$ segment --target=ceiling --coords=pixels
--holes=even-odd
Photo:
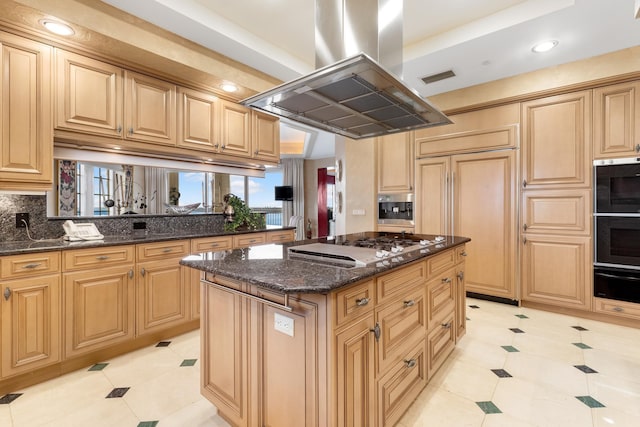
[[[640,45],[640,20],[635,18],[638,0],[486,0],[480,1],[458,0],[403,0],[403,80],[424,97],[635,46]],[[126,0],[102,0],[106,3],[284,81],[309,73],[315,68],[314,23],[315,0],[147,0],[143,2]],[[282,126],[282,140],[305,138],[305,158],[331,157],[333,153],[332,135],[287,123]],[[531,48],[536,42],[549,39],[559,40],[558,47],[545,54],[532,53]],[[427,85],[420,78],[453,69],[455,77]]]

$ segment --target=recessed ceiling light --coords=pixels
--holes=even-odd
[[[42,25],[49,31],[55,34],[64,36],[68,36],[72,35],[76,32],[68,25],[58,21],[45,19],[45,20],[40,21],[41,25]]]
[[[238,88],[235,84],[231,83],[225,83],[220,86],[225,92],[234,92],[238,90]]]
[[[556,40],[549,40],[538,43],[532,47],[532,51],[535,53],[541,53],[546,52],[552,49],[557,46],[559,42]]]

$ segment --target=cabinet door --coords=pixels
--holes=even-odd
[[[404,132],[381,137],[376,139],[377,155],[378,193],[400,193],[413,191],[414,185],[413,183],[414,179],[413,169],[414,161],[414,141],[413,132]]]
[[[125,84],[125,138],[135,140],[165,145],[176,145],[176,86],[165,81],[132,72],[125,71]]]
[[[374,361],[375,339],[372,331],[375,327],[373,316],[368,316],[349,327],[336,335],[336,360],[337,418],[336,425],[346,427],[373,426],[375,421],[375,387],[374,380],[375,376]]]
[[[455,295],[455,311],[456,343],[466,334],[466,297],[465,274],[465,264],[462,263],[456,266]]]
[[[280,158],[280,134],[279,119],[274,116],[256,111],[252,111],[252,138],[253,158],[269,162],[278,163]]]
[[[416,232],[424,234],[450,234],[449,230],[450,222],[449,195],[450,163],[448,157],[437,158],[420,160],[417,164],[416,179],[416,202],[417,208],[413,210],[416,214]]]
[[[427,339],[428,359],[427,357],[428,366],[427,368],[428,378],[431,379],[436,371],[444,362],[455,346],[455,329],[453,325],[455,316],[452,310],[444,319],[441,324],[436,326],[433,330],[429,332]]]
[[[214,152],[217,148],[215,145],[218,132],[219,120],[218,121],[219,114],[218,109],[219,99],[213,95],[185,88],[178,88],[178,139],[177,144],[182,147],[210,152]]]
[[[2,322],[1,326],[2,338],[2,377],[28,372],[40,367],[60,361],[60,274],[56,274],[33,278],[29,278],[2,282],[2,291],[10,290],[10,297],[2,299]]]
[[[516,260],[517,244],[517,209],[517,190],[516,185],[517,169],[516,152],[512,150],[452,156],[453,202],[454,215],[453,224],[453,235],[471,237],[465,248],[469,255],[466,261],[466,286],[468,291],[516,300],[517,292]]]
[[[636,156],[640,151],[640,81],[602,87],[594,89],[594,158],[599,159]]]
[[[123,115],[123,72],[121,68],[72,53],[57,49],[55,53],[56,57],[56,129],[65,129],[120,138],[122,134]]]
[[[227,101],[220,100],[221,116],[219,144],[219,153],[245,157],[251,157],[251,135],[250,128],[251,110],[239,104]]]
[[[0,31],[0,130],[0,190],[50,190],[53,176],[53,150],[51,94],[51,47],[6,33]]]
[[[525,235],[522,252],[523,256],[522,271],[523,300],[579,309],[589,310],[591,306],[592,294],[592,274],[591,237],[547,236]]]
[[[135,301],[133,265],[118,266],[63,274],[65,307],[64,316],[65,340],[65,356],[69,357],[81,354],[133,339],[134,335],[135,314]]]
[[[569,190],[525,191],[522,196],[522,227],[524,232],[528,234],[553,234],[576,235],[591,235],[591,212],[593,208],[591,197],[592,193],[591,189],[575,189]]]
[[[591,91],[583,91],[534,100],[522,104],[522,156],[523,186],[527,188],[545,188],[551,186],[574,187],[588,187],[591,183]]]
[[[187,297],[189,278],[190,270],[179,264],[180,258],[173,258],[160,260],[138,263],[137,294],[137,317],[136,330],[138,335],[161,329],[189,320],[187,309]]]

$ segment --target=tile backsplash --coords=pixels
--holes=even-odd
[[[162,234],[186,232],[218,233],[223,231],[224,220],[222,214],[204,214],[202,215],[182,215],[178,216],[164,215],[136,215],[112,217],[102,217],[78,218],[77,222],[91,222],[95,223],[100,232],[107,236],[119,235],[154,234]],[[48,239],[61,237],[63,233],[62,224],[67,218],[48,218],[46,213],[47,209],[46,195],[14,195],[0,194],[0,242],[30,240],[25,228],[16,228],[15,214],[24,212],[29,213],[29,233],[33,239]],[[145,222],[146,229],[134,229],[134,223],[140,223]]]

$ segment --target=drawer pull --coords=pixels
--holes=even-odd
[[[161,251],[164,253],[168,253],[172,252],[172,248],[165,248]]]
[[[109,259],[109,256],[103,255],[101,256],[97,256],[96,259],[100,261],[104,261]]]
[[[146,272],[146,271],[143,267],[140,272],[142,276],[145,276]]]
[[[355,300],[357,306],[361,306],[359,307],[365,306],[370,302],[369,298],[365,298],[360,298]]]
[[[378,322],[377,324],[377,321],[373,329],[370,329],[370,332],[373,332],[376,340],[376,342],[378,342],[380,338],[381,334],[381,330]]]
[[[462,251],[461,254],[461,256],[466,257],[467,255],[466,251]]]
[[[12,293],[10,288],[8,287],[6,287],[3,295],[4,295],[5,300],[7,300],[8,301]]]
[[[409,301],[404,301],[403,303],[405,308],[414,306],[415,305],[415,301],[413,300],[407,300]]]
[[[461,271],[459,272],[458,272],[457,276],[459,280],[464,280],[464,273],[465,272]]]
[[[130,269],[129,273],[128,274],[129,278],[132,279],[133,279],[134,275],[134,273],[133,269]]]
[[[404,362],[407,368],[413,368],[417,365],[417,361],[415,359],[412,359],[408,360],[404,360]]]
[[[524,231],[526,231],[528,229],[528,225],[525,223],[523,226]]]
[[[42,265],[42,263],[31,263],[23,266],[22,268],[27,269],[34,269]]]
[[[524,188],[528,187],[527,186],[527,183],[526,178],[524,181],[523,179],[522,186]]]
[[[219,246],[219,244],[217,243],[213,243],[212,242],[211,247],[215,247],[214,248]]]
[[[442,327],[445,329],[450,329],[452,326],[452,321],[448,321],[450,322],[444,323],[443,322]]]
[[[625,310],[621,307],[617,306],[612,309],[612,310],[616,312],[622,312]]]
[[[447,277],[446,278],[442,278],[441,281],[443,283],[450,283],[452,281],[451,278]]]

